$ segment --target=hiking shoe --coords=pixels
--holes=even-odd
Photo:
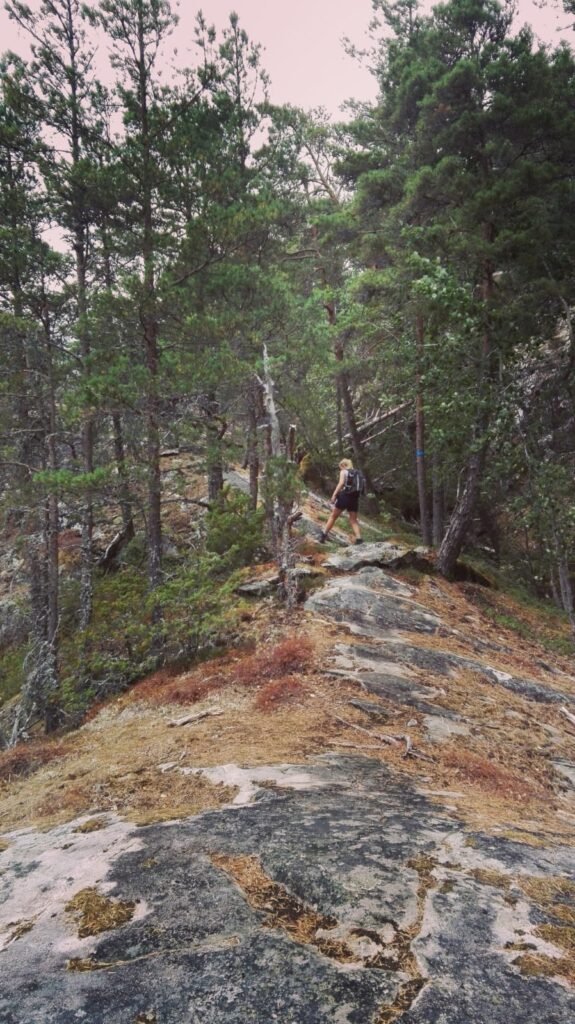
[[[364,543],[364,540],[361,538],[357,538],[355,541],[355,545],[362,544]]]
[[[320,533],[319,542],[322,544],[326,542],[327,538],[327,534],[323,531]]]

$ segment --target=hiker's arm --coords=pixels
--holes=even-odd
[[[331,505],[335,502],[337,496],[344,486],[346,477],[346,470],[341,470],[339,478],[338,483],[335,489],[331,498]]]

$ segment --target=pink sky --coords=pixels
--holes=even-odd
[[[286,3],[279,0],[208,0],[199,4],[182,1],[179,9],[180,23],[174,35],[174,42],[183,58],[192,34],[196,13],[201,7],[207,20],[219,29],[225,26],[231,9],[238,12],[241,24],[253,41],[261,43],[263,48],[263,64],[271,78],[271,99],[277,103],[288,102],[306,108],[323,106],[334,115],[347,98],[370,100],[375,96],[375,83],[368,71],[344,53],[341,40],[347,36],[360,48],[368,43],[367,29],[373,13],[371,0],[290,0]],[[542,11],[530,0],[519,0],[519,24],[528,21],[546,42],[558,42],[557,26],[567,26],[569,19],[551,3]],[[2,7],[0,11],[0,47],[25,53],[23,38]],[[39,0],[27,0],[32,9],[39,8]],[[565,38],[575,40],[575,34],[567,31]]]

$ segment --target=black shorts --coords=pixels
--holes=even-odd
[[[342,491],[337,495],[335,503],[336,508],[344,511],[357,512],[359,504],[359,492],[346,492]]]

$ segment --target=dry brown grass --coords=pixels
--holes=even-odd
[[[306,682],[300,702],[277,704],[273,715],[254,707],[253,689],[230,684],[226,689],[212,695],[203,706],[224,712],[217,717],[209,717],[175,730],[167,724],[173,717],[173,705],[133,703],[131,694],[123,695],[69,738],[69,754],[59,762],[57,774],[47,765],[29,778],[15,779],[2,787],[0,831],[24,825],[48,827],[88,813],[95,815],[111,811],[140,824],[183,817],[230,802],[234,793],[195,774],[183,775],[178,769],[215,766],[225,763],[256,765],[305,762],[306,757],[329,749],[326,739],[332,726],[325,709],[334,705],[334,681],[314,675],[312,684]],[[357,686],[340,683],[337,689],[337,702],[357,695]],[[175,766],[164,773],[159,767],[166,764]]]
[[[558,947],[568,952],[572,958],[575,953],[575,928],[563,925],[557,925],[549,923],[545,923],[537,927],[535,934]]]
[[[543,907],[549,907],[562,898],[575,901],[575,882],[562,876],[543,877],[531,876],[519,876],[518,884],[527,896],[534,902]]]
[[[83,938],[117,928],[131,920],[134,914],[135,902],[112,899],[102,894],[96,888],[87,888],[78,892],[65,906],[65,910],[75,916],[78,927],[78,937]]]
[[[344,942],[331,940],[318,935],[319,931],[328,930],[338,925],[335,918],[320,914],[266,875],[257,857],[213,854],[211,859],[214,864],[235,880],[250,906],[264,913],[264,924],[268,927],[279,928],[300,944],[311,945],[318,949],[325,955],[340,962],[357,962],[357,957]]]
[[[470,872],[471,876],[477,880],[481,884],[494,887],[508,892],[514,882],[512,876],[504,874],[495,870],[491,869],[476,868]]]
[[[76,827],[73,831],[80,834],[87,834],[104,829],[107,826],[108,822],[107,818],[103,817],[97,817],[95,818],[91,818]]]
[[[562,978],[575,985],[575,961],[571,958],[552,958],[542,954],[532,953],[526,953],[514,959],[513,964],[518,967],[523,975],[531,977],[535,976],[546,977]]]
[[[243,766],[302,762],[309,756],[347,748],[346,752],[376,759],[418,782],[424,777],[426,790],[458,790],[457,797],[431,796],[438,802],[448,801],[464,824],[530,843],[573,839],[573,827],[556,817],[557,807],[568,807],[568,797],[555,793],[548,759],[555,752],[547,729],[558,731],[562,756],[575,758],[575,738],[569,734],[555,708],[533,704],[469,671],[436,680],[427,673],[415,672],[414,683],[439,684],[447,692],[437,702],[459,713],[471,725],[471,735],[442,746],[428,744],[422,716],[409,708],[382,702],[393,717],[390,733],[409,733],[414,747],[434,758],[429,762],[404,757],[405,745],[372,749],[373,740],[334,721],[334,714],[378,732],[360,711],[348,707],[348,700],[363,694],[356,681],[322,675],[337,640],[351,645],[366,641],[349,636],[344,625],[320,621],[299,609],[288,615],[267,601],[255,607],[243,632],[245,645],[179,676],[168,670],[152,674],[122,697],[97,710],[77,733],[63,741],[38,744],[36,762],[26,746],[24,754],[7,752],[14,760],[1,786],[0,829],[34,824],[44,827],[88,813],[113,812],[140,823],[181,817],[229,802],[233,794],[196,775],[184,775],[178,770],[236,763]],[[421,579],[417,599],[442,615],[447,625],[459,625],[461,638],[406,635],[406,641],[478,657],[465,643],[466,636],[498,637],[493,625],[484,622],[459,585]],[[534,653],[515,637],[515,647],[502,663],[484,655],[484,660],[512,672],[550,681],[542,668],[533,666]],[[189,706],[201,702],[203,707],[224,712],[178,729],[167,728],[175,705]],[[164,773],[159,766],[168,762],[176,766]],[[471,614],[475,622],[471,627],[464,619]],[[26,777],[28,759],[34,773]],[[24,775],[16,768],[21,757]]]

